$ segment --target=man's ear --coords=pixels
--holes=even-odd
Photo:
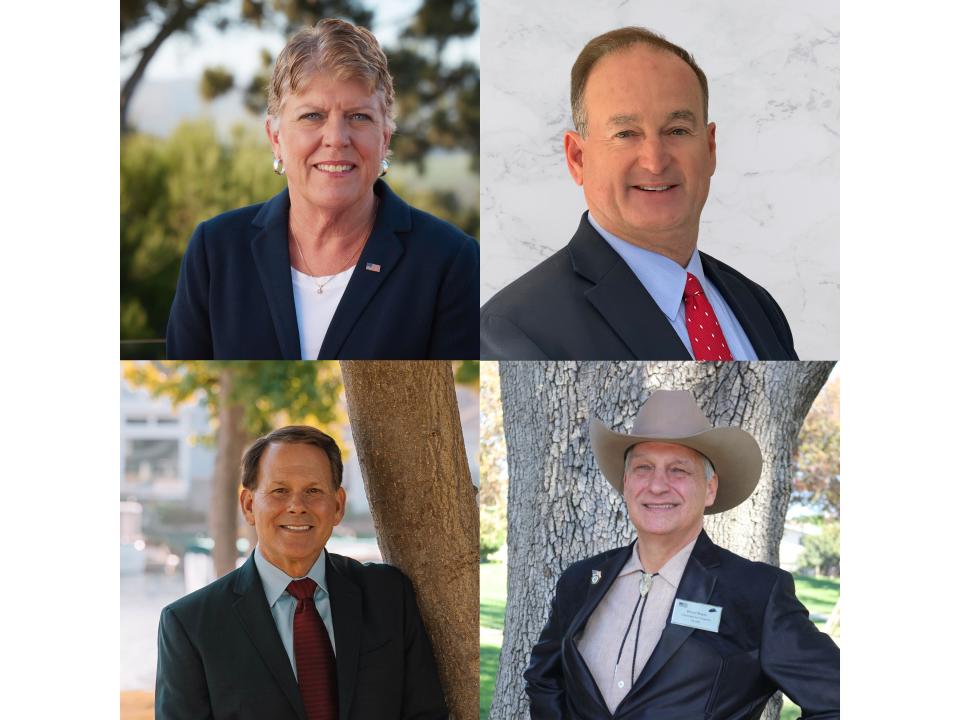
[[[580,134],[574,131],[567,131],[564,136],[564,146],[565,154],[568,170],[578,186],[583,186],[583,147],[584,139]]]
[[[718,487],[718,477],[715,472],[707,482],[705,501],[705,507],[709,507],[714,504]]]
[[[716,124],[711,122],[707,127],[707,137],[711,166],[709,175],[712,177],[715,171],[717,158],[716,151]]]
[[[345,514],[345,506],[346,500],[345,491],[342,486],[337,489],[336,496],[338,505],[335,517],[334,526],[339,525]]]
[[[252,526],[255,526],[254,516],[252,508],[253,498],[253,492],[246,488],[242,488],[240,495],[240,505],[245,519],[248,524]]]

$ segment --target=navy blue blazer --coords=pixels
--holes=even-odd
[[[155,720],[307,720],[297,680],[268,605],[252,556],[242,567],[165,607],[160,619],[155,709]],[[327,552],[326,574],[336,647],[339,720],[445,720],[448,716],[429,640],[422,625],[412,586],[402,572],[388,565],[364,564]]]
[[[318,359],[469,359],[478,357],[479,274],[479,246],[475,240],[453,226],[404,202],[380,179],[373,186],[381,201],[374,226],[325,336]],[[267,202],[228,212],[201,223],[192,236],[181,264],[178,283],[168,322],[166,352],[169,359],[301,359],[288,246],[289,193],[286,189]]]
[[[584,212],[579,228],[569,244],[494,295],[482,308],[480,320],[481,360],[689,360],[693,359],[664,314],[624,260],[610,246],[590,224]],[[780,307],[766,290],[731,267],[701,252],[703,270],[725,299],[744,330],[760,360],[798,360],[789,325]]]
[[[763,563],[749,561],[716,545],[701,531],[677,589],[676,598],[723,607],[718,633],[667,623],[655,650],[614,714],[610,713],[575,643],[587,621],[634,550],[634,543],[571,565],[559,579],[548,622],[532,652],[525,676],[532,720],[730,720],[756,720],[777,688],[802,708],[803,718],[810,720],[839,720],[840,687],[839,649],[827,635],[818,631],[795,594],[793,579],[787,572]],[[594,584],[590,581],[595,570],[600,570],[600,581]]]

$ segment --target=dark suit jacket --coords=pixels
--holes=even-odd
[[[802,708],[804,719],[839,719],[839,649],[826,634],[817,631],[795,594],[791,575],[773,566],[746,560],[713,544],[701,531],[679,585],[675,598],[723,607],[719,631],[715,633],[667,623],[656,649],[612,717],[574,641],[633,551],[634,543],[574,564],[560,577],[548,620],[525,673],[532,720],[586,720],[615,718],[619,720],[742,720],[759,718],[769,698],[779,688]],[[601,570],[601,581],[591,585],[592,570]],[[618,648],[611,648],[611,657],[615,657]]]
[[[478,357],[479,246],[475,240],[449,224],[406,204],[379,180],[373,188],[381,201],[374,227],[325,336],[318,359],[465,359]],[[287,189],[265,203],[227,212],[198,225],[181,263],[179,280],[168,323],[166,351],[169,359],[301,359],[288,247],[289,195]],[[379,266],[378,273],[366,269],[368,262]]]
[[[298,685],[266,600],[259,574],[252,557],[239,569],[165,607],[160,620],[155,712],[157,720],[307,720]],[[435,720],[448,717],[429,641],[423,629],[411,584],[399,570],[386,565],[367,565],[327,552],[326,573],[335,637],[340,720]]]
[[[592,227],[584,214],[577,232],[568,245],[500,291],[483,306],[480,317],[480,358],[494,360],[688,360],[693,359],[662,312],[626,263]],[[723,296],[743,328],[760,360],[798,360],[787,320],[772,296],[763,288],[721,262],[701,252],[704,271]]]

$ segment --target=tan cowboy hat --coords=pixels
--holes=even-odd
[[[704,415],[691,392],[658,390],[654,392],[639,410],[631,434],[613,432],[596,419],[591,419],[590,432],[591,443],[602,474],[619,493],[623,492],[625,454],[633,444],[648,441],[675,443],[697,451],[710,460],[718,477],[718,488],[714,504],[704,510],[708,514],[719,513],[737,506],[751,495],[759,480],[763,462],[759,447],[752,435],[737,427],[713,427]]]

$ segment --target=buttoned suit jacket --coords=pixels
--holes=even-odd
[[[160,620],[155,708],[156,720],[307,720],[297,681],[266,599],[261,580],[252,556],[241,567],[205,587],[174,602],[163,610]],[[327,552],[326,577],[334,630],[340,720],[437,720],[448,717],[431,648],[422,625],[411,583],[399,570],[387,565],[367,565]]]
[[[676,592],[676,599],[722,607],[718,633],[672,624],[669,618],[655,649],[615,713],[611,714],[575,643],[588,620],[634,550],[635,543],[573,564],[559,579],[547,623],[533,651],[525,676],[532,720],[753,720],[760,717],[769,698],[778,688],[802,708],[803,718],[820,720],[839,719],[839,649],[827,635],[816,630],[795,594],[792,576],[776,567],[746,560],[717,546],[702,531],[696,542]],[[600,580],[595,585],[591,581],[594,571],[600,571]],[[610,648],[611,664],[619,648]]]
[[[452,225],[406,204],[380,179],[373,188],[381,201],[374,226],[326,332],[317,359],[461,359],[478,357],[479,246],[476,241]],[[288,245],[289,193],[286,189],[265,203],[227,212],[198,225],[181,262],[179,279],[168,322],[166,352],[169,359],[302,359]]]
[[[491,360],[688,360],[692,357],[655,301],[627,264],[590,224],[585,213],[578,229],[568,245],[497,293],[480,310],[480,358]],[[780,307],[765,289],[727,265],[701,252],[704,272],[723,297],[744,330],[760,360],[798,360],[789,325]]]

